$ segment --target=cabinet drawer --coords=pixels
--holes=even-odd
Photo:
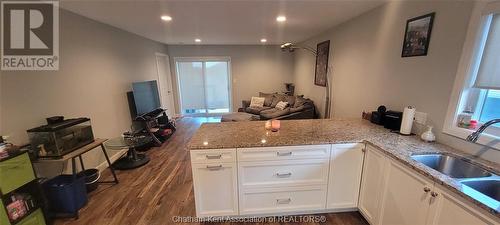
[[[308,160],[294,160],[274,161],[252,162],[240,162],[238,170],[240,187],[245,188],[285,187],[304,185],[326,185],[328,181],[328,173],[329,163],[328,159],[310,159]]]
[[[238,161],[264,161],[262,160],[271,161],[279,160],[302,159],[327,158],[329,158],[331,145],[305,145],[303,146],[289,146],[277,147],[255,148],[244,148],[238,149]]]
[[[227,162],[236,162],[236,149],[211,149],[209,150],[192,150],[190,151],[191,161],[193,163],[206,163]]]
[[[290,212],[310,210],[318,210],[325,209],[326,201],[326,185],[320,186],[284,188],[261,189],[240,191],[240,215],[247,215],[263,213],[275,213]]]
[[[28,216],[20,221],[17,225],[45,225],[45,222],[43,214],[41,210],[39,209],[36,210],[36,211],[32,213]]]
[[[27,152],[11,159],[1,162],[0,163],[0,188],[1,192],[5,194],[10,192],[35,179],[34,173],[31,162],[29,158]]]

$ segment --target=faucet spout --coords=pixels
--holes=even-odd
[[[480,128],[471,134],[466,138],[466,141],[474,143],[476,143],[479,137],[484,131],[485,129],[494,124],[499,123],[500,123],[500,119],[495,119],[491,120],[482,125]]]

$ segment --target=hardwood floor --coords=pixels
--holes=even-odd
[[[150,163],[138,169],[126,171],[116,171],[120,184],[114,186],[102,185],[89,196],[89,202],[87,206],[80,210],[80,219],[59,219],[54,222],[58,225],[85,224],[98,225],[105,224],[116,225],[139,224],[143,225],[182,224],[174,222],[174,216],[195,217],[195,211],[190,161],[189,154],[185,147],[191,137],[202,122],[214,121],[206,118],[183,118],[177,122],[178,130],[167,143],[160,147],[152,149],[146,152],[151,159]],[[321,214],[324,222],[312,223],[299,223],[302,224],[345,224],[349,225],[362,224],[368,224],[357,211],[350,213],[341,213]],[[101,179],[111,179],[110,171],[106,170]],[[253,224],[289,224],[283,221],[271,223],[250,223]],[[289,220],[297,221],[302,218],[294,217],[285,217]],[[219,224],[237,224],[228,222]]]

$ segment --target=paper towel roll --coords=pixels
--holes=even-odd
[[[403,115],[401,124],[400,133],[404,135],[410,135],[416,110],[414,107],[410,106],[407,107],[406,106],[403,112]]]

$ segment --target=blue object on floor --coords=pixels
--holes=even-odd
[[[56,177],[49,180],[43,184],[45,190],[46,196],[49,202],[51,211],[55,213],[61,213],[76,214],[78,211],[80,209],[87,204],[88,200],[85,182],[85,176],[79,176],[74,179],[72,175],[60,175]]]

